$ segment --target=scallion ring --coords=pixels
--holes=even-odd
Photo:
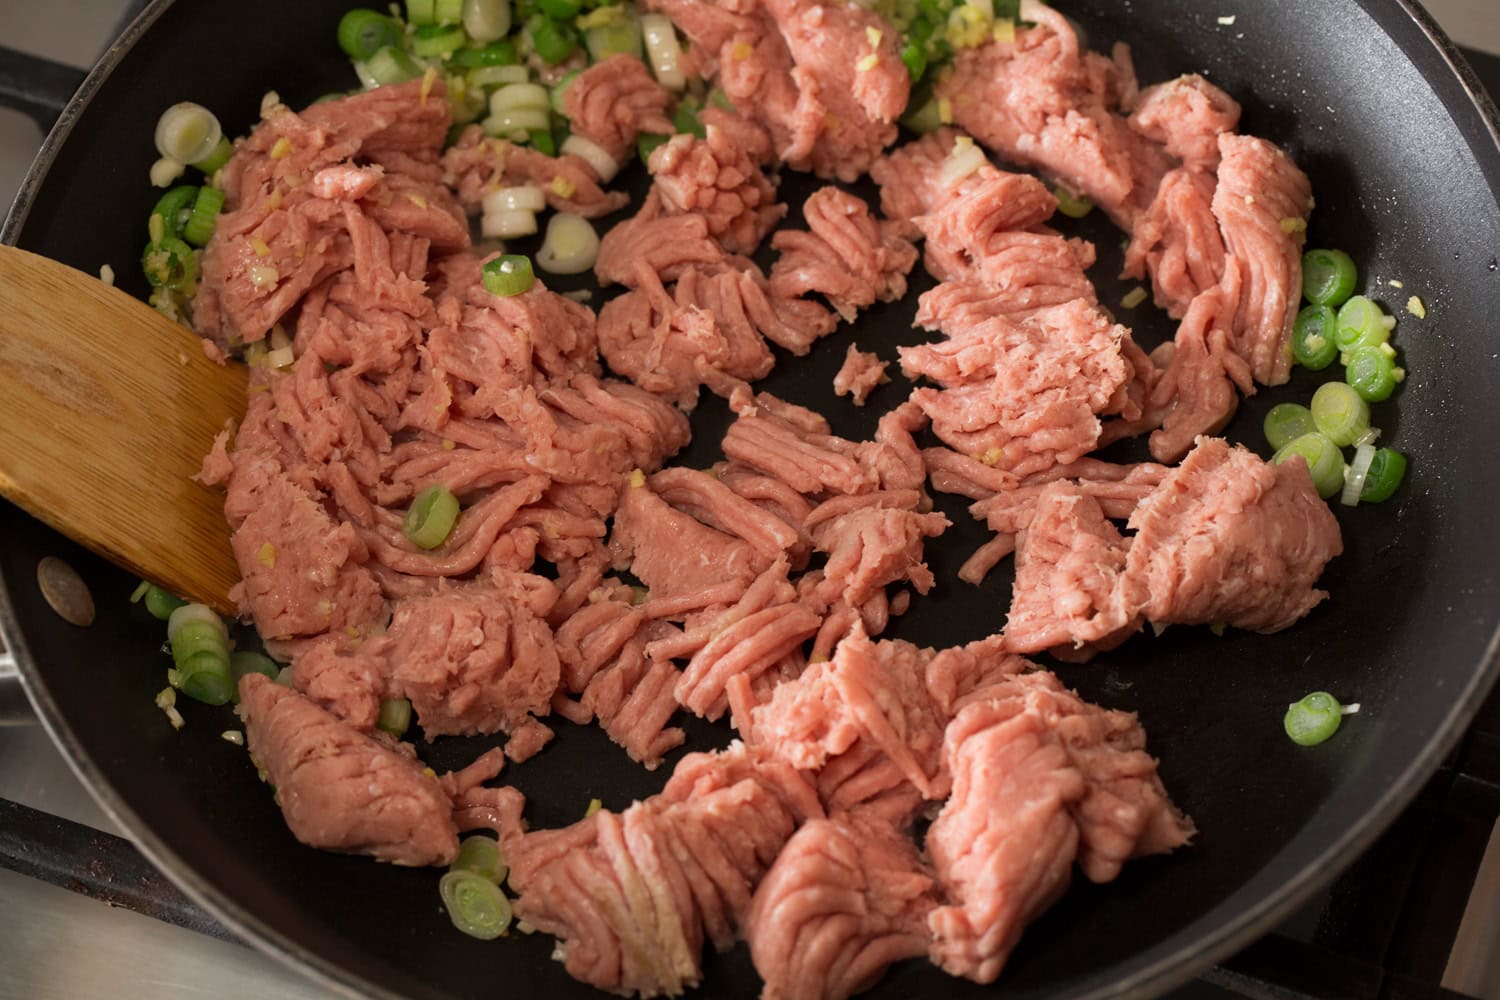
[[[511,921],[511,905],[498,886],[483,876],[471,871],[449,871],[441,879],[439,885],[440,896],[455,927],[464,934],[484,940],[492,940],[505,933]]]
[[[549,221],[544,241],[536,256],[536,266],[549,273],[566,275],[579,274],[592,269],[598,257],[600,239],[591,222],[574,213],[558,212]]]
[[[1282,464],[1294,456],[1300,456],[1305,462],[1316,490],[1322,499],[1327,499],[1338,493],[1343,484],[1343,462],[1341,450],[1322,433],[1314,432],[1302,435],[1285,445],[1275,453],[1272,460],[1274,464]]]
[[[1310,411],[1317,430],[1324,434],[1340,448],[1352,445],[1370,428],[1370,411],[1368,403],[1350,386],[1340,382],[1328,382],[1319,387],[1312,397]]]
[[[381,699],[377,720],[377,728],[399,739],[406,733],[411,724],[412,710],[411,702],[403,697],[395,699]]]
[[[162,157],[186,164],[204,159],[214,152],[223,135],[219,120],[203,106],[190,102],[182,102],[169,107],[159,118],[155,133],[155,145]]]
[[[340,20],[337,31],[338,46],[353,60],[368,60],[378,49],[401,44],[403,36],[401,26],[395,19],[371,9],[357,8],[346,12]]]
[[[429,550],[439,547],[446,541],[455,526],[460,510],[460,506],[456,496],[439,483],[427,488],[416,496],[404,520],[402,529],[407,538],[419,547]]]
[[[485,289],[498,296],[509,297],[524,294],[535,285],[535,277],[531,262],[528,258],[522,255],[508,255],[499,256],[488,261],[483,265],[482,278]]]
[[[512,10],[510,0],[464,0],[461,18],[464,29],[471,38],[480,43],[497,43],[504,39],[510,31],[512,19]]]
[[[1356,506],[1360,501],[1376,451],[1373,445],[1365,444],[1357,447],[1354,458],[1346,474],[1341,496],[1341,503],[1346,506]]]
[[[1338,730],[1342,717],[1342,706],[1330,693],[1320,691],[1308,695],[1299,701],[1290,705],[1284,717],[1284,728],[1288,736],[1297,744],[1303,746],[1314,746],[1325,742]]]
[[[466,838],[460,842],[458,854],[449,867],[449,871],[468,871],[483,877],[497,886],[502,883],[508,872],[498,844],[494,838],[481,835],[475,835]]]

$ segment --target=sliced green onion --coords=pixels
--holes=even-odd
[[[466,81],[470,87],[480,90],[500,86],[526,83],[530,77],[524,65],[479,66],[468,71]]]
[[[412,704],[407,698],[382,699],[380,703],[376,727],[399,739],[410,728],[412,713]]]
[[[471,871],[449,871],[441,879],[439,885],[440,895],[455,927],[464,934],[484,940],[492,940],[505,933],[511,919],[511,905],[499,888],[483,876]]]
[[[224,167],[232,156],[234,150],[233,145],[228,138],[221,137],[220,141],[207,156],[190,164],[192,166],[210,177]]]
[[[194,286],[199,272],[197,256],[189,245],[177,237],[165,236],[161,240],[147,245],[142,257],[142,267],[147,280],[155,287],[163,287],[186,292]]]
[[[1339,492],[1343,483],[1343,460],[1341,451],[1331,440],[1321,433],[1315,432],[1302,435],[1285,445],[1275,453],[1272,460],[1274,464],[1281,464],[1296,454],[1304,459],[1320,497],[1327,499]]]
[[[526,256],[507,254],[494,258],[483,265],[482,280],[485,288],[493,294],[504,297],[509,297],[523,294],[531,289],[535,283],[534,273],[531,262]]]
[[[1353,388],[1341,382],[1328,382],[1319,387],[1312,397],[1310,411],[1317,430],[1324,434],[1335,444],[1342,448],[1352,445],[1364,435],[1370,426],[1370,412],[1368,404]]]
[[[1340,352],[1349,352],[1361,346],[1376,346],[1387,341],[1395,324],[1394,318],[1385,314],[1378,304],[1363,295],[1349,298],[1338,311],[1334,340]]]
[[[620,6],[618,15],[605,22],[588,28],[584,36],[586,45],[591,57],[597,62],[618,54],[625,54],[644,61],[644,48],[642,26],[630,6]]]
[[[587,162],[602,183],[608,183],[617,175],[620,166],[608,152],[596,143],[580,135],[571,135],[562,143],[561,152],[565,155],[577,156]]]
[[[485,195],[480,203],[485,214],[503,211],[519,210],[533,212],[543,212],[546,207],[545,194],[541,188],[535,185],[523,185],[519,186],[500,188]]]
[[[411,56],[403,50],[393,46],[388,46],[380,49],[364,63],[364,75],[378,86],[390,85],[410,81],[422,75],[424,69]]]
[[[516,65],[519,60],[515,44],[507,39],[501,38],[481,48],[465,48],[455,51],[449,61],[451,66],[467,69],[486,67]]]
[[[466,838],[460,842],[458,854],[449,867],[449,871],[466,871],[480,876],[498,886],[502,883],[508,872],[498,844],[494,838],[481,835],[475,835]]]
[[[565,95],[569,86],[580,74],[582,70],[574,70],[565,75],[550,90],[550,106],[557,115],[566,116],[565,103]]]
[[[668,141],[670,137],[656,134],[643,133],[638,137],[637,144],[638,156],[643,164],[647,164],[651,153]]]
[[[574,213],[558,212],[549,220],[543,245],[536,254],[536,265],[548,273],[568,275],[583,273],[593,268],[599,252],[600,238],[588,220]]]
[[[534,149],[548,156],[556,156],[558,149],[556,142],[550,130],[544,128],[527,131],[527,140]]]
[[[222,705],[229,701],[234,692],[234,680],[231,674],[227,628],[219,617],[204,605],[191,604],[175,610],[168,619],[168,636],[176,671],[172,680],[173,686],[197,700],[214,705]]]
[[[236,690],[236,685],[230,673],[227,656],[217,651],[202,651],[178,665],[177,689],[198,701],[212,705],[223,705],[232,700]]]
[[[1365,401],[1380,402],[1388,399],[1394,390],[1395,385],[1405,377],[1405,371],[1395,365],[1387,344],[1379,347],[1369,346],[1359,347],[1349,354],[1346,363],[1345,380]]]
[[[685,99],[678,104],[673,116],[674,128],[678,134],[690,134],[700,139],[706,138],[706,129],[698,115],[698,108],[694,102]]]
[[[225,195],[223,191],[205,186],[199,190],[191,212],[183,229],[182,235],[186,242],[198,247],[203,247],[209,242],[216,227],[217,218],[225,202]]]
[[[416,28],[411,41],[411,53],[420,58],[446,57],[460,50],[465,45],[466,37],[462,28],[455,25],[434,24]]]
[[[158,120],[155,133],[155,144],[161,156],[185,164],[201,160],[212,154],[223,136],[220,124],[215,116],[202,106],[191,102],[183,102],[169,107]]]
[[[1095,204],[1085,196],[1074,193],[1062,185],[1057,185],[1052,189],[1058,203],[1058,211],[1070,218],[1079,219],[1089,215]]]
[[[578,16],[582,9],[582,4],[573,0],[535,0],[536,7],[551,19],[560,21],[569,20]]]
[[[436,0],[434,7],[434,20],[441,25],[457,25],[461,22],[464,5],[463,0]]]
[[[436,0],[406,0],[407,21],[414,26],[433,24],[436,20]]]
[[[457,520],[460,508],[457,498],[442,485],[434,485],[419,493],[409,509],[403,524],[403,533],[415,544],[424,549],[435,549],[444,543],[451,533]]]
[[[545,113],[550,109],[550,95],[545,87],[534,83],[514,83],[500,88],[491,95],[489,105],[491,114],[496,116],[519,110],[533,110]]]
[[[1325,305],[1310,305],[1299,312],[1294,324],[1292,340],[1293,355],[1297,363],[1313,371],[1319,371],[1331,364],[1338,354],[1334,333],[1337,327],[1337,317],[1333,310]]]
[[[372,9],[356,8],[345,13],[339,22],[337,33],[339,47],[353,60],[367,60],[383,47],[400,45],[403,37],[401,25],[394,19]]]
[[[482,124],[485,133],[492,136],[512,139],[516,141],[528,140],[530,132],[549,129],[551,116],[546,111],[530,108],[520,108],[489,115]]]
[[[1308,408],[1296,403],[1282,403],[1272,408],[1267,414],[1263,423],[1263,431],[1268,442],[1273,450],[1278,450],[1297,438],[1317,430],[1312,413]]]
[[[230,671],[236,683],[243,677],[253,673],[259,673],[275,681],[282,667],[269,657],[262,653],[251,651],[237,651],[230,656]]]
[[[908,42],[902,51],[901,58],[908,70],[910,80],[915,83],[923,78],[928,66],[928,58],[926,47],[918,40],[913,40]]]
[[[152,585],[147,581],[141,580],[131,594],[129,600],[133,604],[140,602],[150,589]]]
[[[682,48],[672,23],[665,14],[653,13],[641,16],[640,29],[651,68],[658,82],[668,91],[681,91],[686,85],[686,78],[682,65]]]
[[[275,678],[275,683],[282,686],[289,687],[293,686],[294,669],[290,666],[285,666],[280,669]]]
[[[1361,502],[1383,502],[1392,496],[1403,480],[1407,469],[1407,459],[1403,454],[1390,448],[1381,448],[1376,450],[1367,473],[1360,497]]]
[[[170,619],[174,611],[186,605],[185,601],[165,590],[152,584],[146,584],[147,589],[144,594],[144,605],[149,614],[160,620],[165,621]]]
[[[205,623],[214,626],[223,637],[227,646],[228,632],[223,620],[210,608],[201,604],[185,604],[174,610],[169,616],[167,627],[168,641],[173,640],[178,632],[189,625]]]
[[[571,56],[580,46],[577,31],[568,25],[544,19],[531,28],[532,45],[535,51],[548,65],[556,65]]]
[[[1313,249],[1303,255],[1302,270],[1303,292],[1307,300],[1315,304],[1337,308],[1349,298],[1356,286],[1357,272],[1354,263],[1348,254],[1340,250]]]
[[[533,235],[538,231],[536,214],[527,210],[513,209],[490,212],[483,215],[481,221],[481,232],[484,238],[506,240]]]
[[[464,29],[473,40],[486,43],[499,43],[509,33],[512,21],[511,0],[464,0],[461,19]]]
[[[152,210],[152,215],[162,217],[162,234],[181,238],[199,192],[199,188],[192,185],[180,185],[170,189],[162,195]],[[151,237],[156,238],[154,231]]]
[[[910,130],[919,134],[927,134],[938,130],[942,125],[939,98],[930,94],[924,103],[918,104],[914,101],[912,107],[901,120],[901,124]]]
[[[1354,458],[1346,473],[1341,495],[1341,503],[1346,506],[1355,507],[1360,501],[1376,449],[1370,444],[1363,444],[1356,447]]]
[[[1342,717],[1342,705],[1330,694],[1321,691],[1310,694],[1289,706],[1284,719],[1284,727],[1287,734],[1294,742],[1302,746],[1315,746],[1329,739],[1339,728]]]

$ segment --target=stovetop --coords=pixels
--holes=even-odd
[[[90,798],[39,727],[0,729],[0,971],[0,998],[92,1000],[267,997],[320,998],[330,994],[269,957],[244,946],[153,869]],[[1484,707],[1465,741],[1391,829],[1338,880],[1270,935],[1171,995],[1177,1000],[1338,997],[1397,1000],[1466,996],[1500,998],[1500,701],[1500,692]],[[51,0],[42,6],[0,0],[0,43],[80,65],[90,60],[144,0]],[[1500,21],[1493,0],[1432,0],[1429,6],[1457,40],[1500,52]],[[22,116],[0,111],[0,206],[8,202],[42,136]],[[1500,94],[1500,57],[1471,52],[1470,61],[1494,94]]]

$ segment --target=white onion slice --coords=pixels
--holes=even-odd
[[[544,110],[524,108],[510,110],[492,115],[484,120],[482,127],[486,135],[524,140],[529,132],[549,129],[551,123],[549,113]]]
[[[559,151],[564,155],[575,155],[586,161],[593,169],[598,176],[601,183],[608,183],[618,173],[619,165],[610,154],[596,143],[582,136],[574,134],[565,139]]]
[[[1372,444],[1378,440],[1381,434],[1381,429],[1371,426],[1357,439],[1353,443],[1356,447]]]
[[[227,626],[217,613],[205,605],[199,604],[187,604],[175,609],[169,617],[167,625],[168,642],[176,638],[181,629],[190,624],[199,623],[211,624],[227,642],[228,636]]]
[[[942,163],[939,180],[942,187],[950,189],[956,186],[988,162],[985,152],[967,136],[960,136],[950,154]]]
[[[543,245],[535,256],[536,266],[549,273],[567,275],[582,273],[591,269],[597,260],[601,240],[594,228],[587,220],[576,214],[563,212],[556,214],[550,219]]]
[[[545,112],[550,111],[550,95],[546,88],[534,83],[514,83],[499,88],[490,97],[490,110],[493,115],[500,115],[509,111],[524,109],[533,109]]]
[[[534,185],[518,186],[500,188],[485,195],[482,201],[482,212],[487,215],[506,211],[521,210],[535,213],[544,211],[546,207],[545,194],[541,188]]]
[[[1373,445],[1368,443],[1359,445],[1356,450],[1354,460],[1346,474],[1341,497],[1342,504],[1352,507],[1358,505],[1376,450]]]
[[[503,210],[498,212],[488,212],[481,218],[481,233],[485,238],[510,239],[535,234],[538,229],[536,216],[533,212],[522,210]]]
[[[652,69],[659,83],[665,88],[672,91],[681,91],[686,85],[686,77],[681,67],[682,50],[669,17],[659,13],[652,13],[641,16],[641,25],[647,55]]]
[[[483,43],[490,43],[505,37],[510,31],[512,16],[510,0],[464,0],[461,19],[465,32],[474,40]]]
[[[202,106],[191,102],[182,102],[169,107],[158,120],[155,132],[155,144],[161,156],[183,163],[192,163],[206,158],[218,144],[222,134],[220,123],[214,115]]]

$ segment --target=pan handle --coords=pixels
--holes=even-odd
[[[86,74],[84,70],[0,46],[0,105],[22,112],[32,118],[45,133],[50,129],[83,81]]]
[[[37,720],[22,686],[18,668],[13,655],[7,650],[0,648],[0,725],[34,724]]]

